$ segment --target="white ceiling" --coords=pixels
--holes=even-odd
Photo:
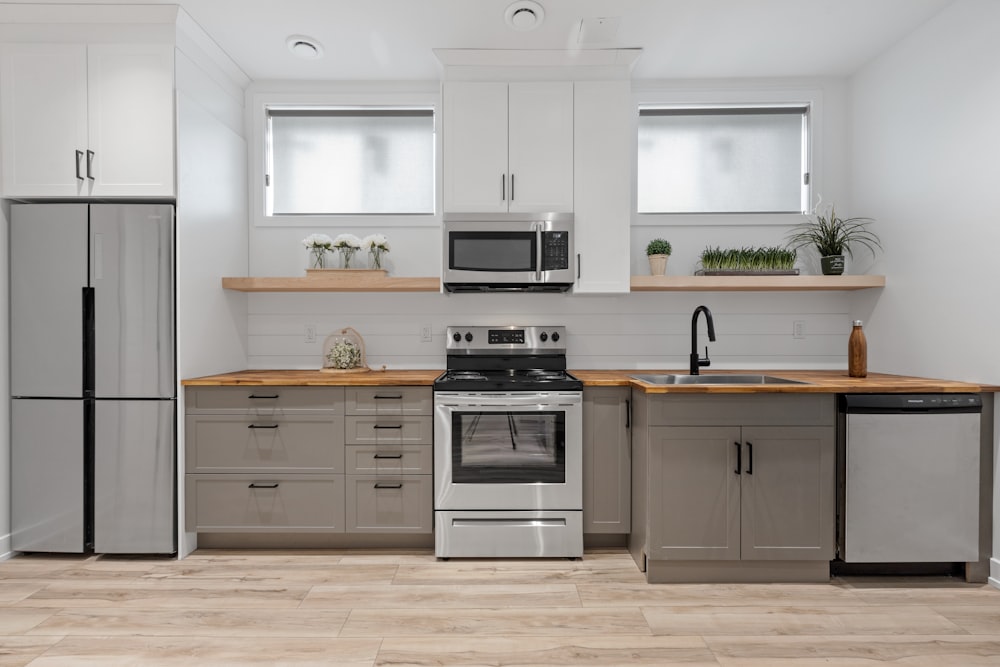
[[[642,47],[643,51],[632,72],[635,79],[815,76],[847,76],[900,39],[954,0],[537,0],[545,8],[544,24],[532,32],[516,32],[504,23],[504,11],[513,0],[176,0],[253,79],[376,80],[426,80],[439,78],[442,70],[431,49],[515,49],[574,50],[582,48]],[[578,41],[581,19],[618,16],[620,24],[614,40],[581,45]],[[316,38],[325,48],[325,57],[311,62],[296,58],[285,48],[286,37],[300,34]],[[158,0],[97,0],[98,4],[169,4]],[[60,0],[64,3],[87,4],[95,0]]]

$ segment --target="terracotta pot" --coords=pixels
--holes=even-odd
[[[653,255],[648,255],[651,275],[665,275],[666,266],[669,255],[661,254],[655,254]]]

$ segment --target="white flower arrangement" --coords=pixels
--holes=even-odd
[[[332,242],[332,246],[339,249],[346,248],[350,248],[357,250],[362,248],[362,242],[358,237],[352,234],[339,234]]]
[[[331,250],[334,244],[333,239],[326,234],[318,234],[314,233],[309,235],[302,241],[303,245],[311,250],[316,249]]]
[[[340,369],[349,369],[360,365],[361,359],[361,349],[351,341],[343,340],[333,345],[327,354],[327,361],[332,367]]]
[[[365,237],[361,242],[362,248],[368,250],[370,258],[370,269],[382,269],[382,255],[391,249],[386,236],[380,233],[376,233]]]
[[[376,233],[367,236],[361,240],[361,248],[370,252],[377,250],[381,252],[390,252],[390,247],[387,238],[384,234]]]

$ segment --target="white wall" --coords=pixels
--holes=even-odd
[[[992,0],[958,0],[852,78],[851,134],[853,198],[856,212],[878,218],[886,252],[876,268],[888,276],[884,293],[866,328],[869,366],[874,370],[1000,384],[1000,354],[996,353],[1000,321],[996,252],[1000,244],[1000,224],[996,194],[1000,176],[1000,114],[1000,4]],[[1000,500],[994,506],[994,583],[1000,584]]]
[[[874,304],[873,297],[841,293],[664,293],[605,296],[587,295],[297,294],[250,294],[248,357],[250,368],[318,368],[324,336],[348,325],[365,337],[370,365],[400,368],[444,367],[444,328],[454,324],[564,324],[570,328],[569,351],[571,365],[577,368],[684,368],[689,361],[691,312],[698,304],[707,304],[714,312],[719,340],[708,349],[715,368],[844,368],[851,316],[865,316]],[[846,201],[846,86],[842,80],[792,80],[645,82],[634,96],[635,101],[672,99],[722,101],[818,100],[820,109],[813,173],[827,200]],[[387,262],[392,275],[440,275],[441,235],[438,218],[373,221],[369,218],[330,220],[322,226],[250,226],[250,275],[297,276],[304,274],[307,254],[300,242],[310,232],[386,232],[392,245]],[[650,237],[661,234],[675,244],[668,274],[692,274],[699,252],[706,246],[782,245],[786,232],[801,217],[741,216],[634,216],[631,232],[631,258],[609,257],[609,261],[628,261],[634,274],[648,274],[644,248]],[[253,84],[248,92],[248,124],[261,124],[256,108],[264,97],[279,93],[287,99],[297,96],[293,84]],[[298,96],[351,95],[344,87],[298,85]],[[791,338],[794,321],[805,323],[806,338],[801,340]],[[429,323],[435,336],[431,343],[420,342],[420,328]],[[306,325],[317,325],[317,342],[304,341]],[[399,93],[392,85],[387,90],[369,89],[365,93]],[[412,93],[426,95],[427,87],[411,86]],[[818,272],[817,268],[804,263],[805,272]]]

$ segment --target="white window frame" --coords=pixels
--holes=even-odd
[[[795,212],[781,213],[732,212],[712,213],[638,213],[638,127],[640,107],[680,108],[742,108],[807,107],[809,128],[804,147],[807,155],[804,161],[809,180],[806,190],[806,202],[814,202],[815,193],[822,192],[822,89],[806,86],[801,88],[789,87],[757,86],[711,87],[711,83],[703,86],[680,87],[660,84],[633,85],[634,125],[632,129],[632,226],[661,226],[756,225],[792,225],[804,220],[804,214]],[[812,205],[805,205],[804,210],[809,210]]]
[[[441,144],[440,93],[439,84],[429,85],[395,86],[379,87],[360,84],[353,90],[311,91],[255,91],[248,94],[250,102],[247,111],[250,147],[248,165],[248,179],[251,221],[254,227],[317,227],[334,228],[348,226],[357,229],[371,228],[378,229],[397,227],[415,228],[440,226],[441,178]],[[434,185],[434,213],[364,214],[266,215],[266,193],[265,178],[268,166],[267,135],[267,108],[272,107],[300,108],[309,106],[332,108],[428,108],[433,110],[435,140]]]

